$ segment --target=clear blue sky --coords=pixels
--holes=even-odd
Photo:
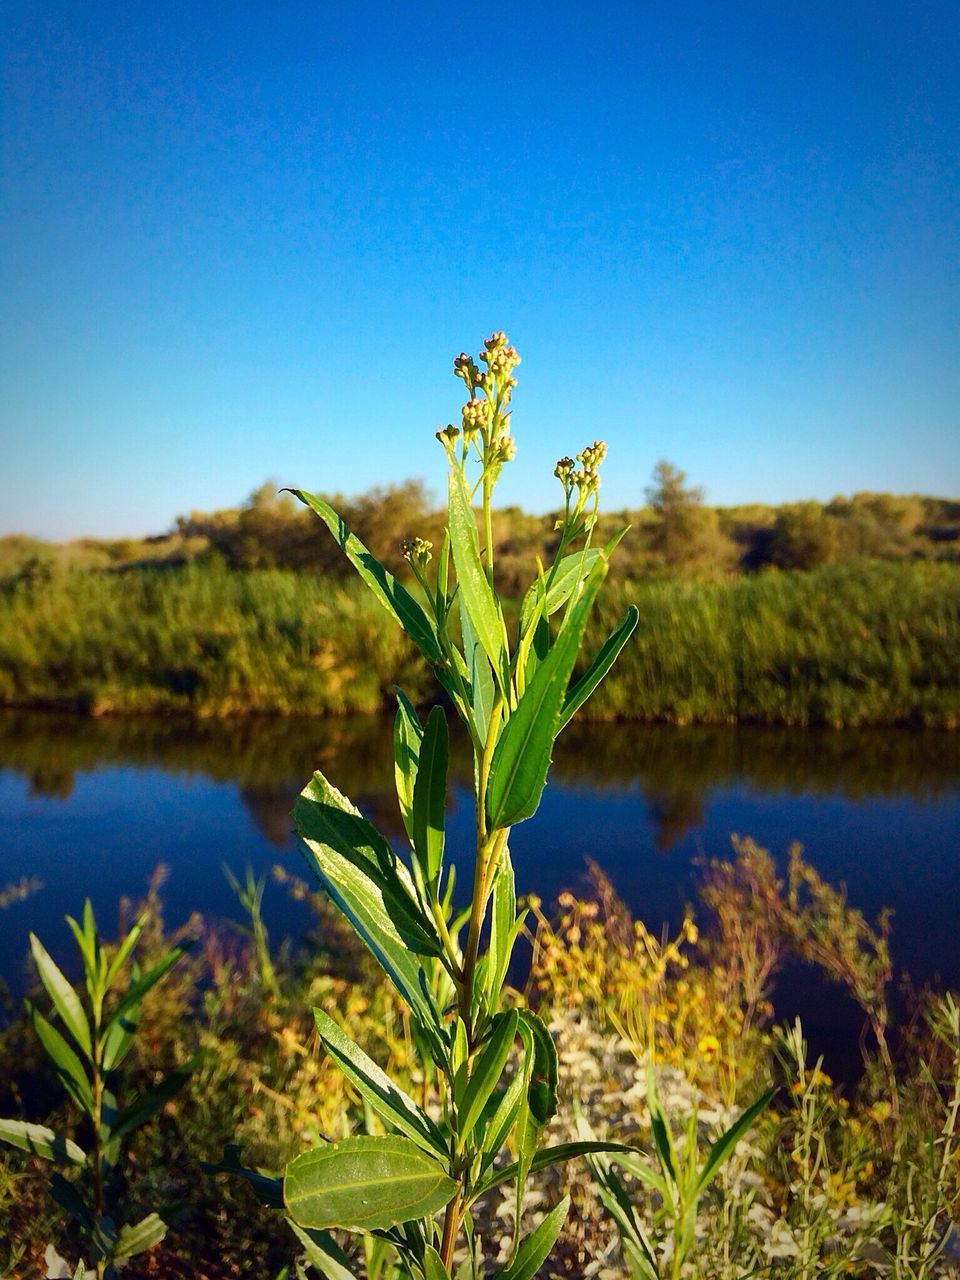
[[[59,537],[163,531],[178,512],[237,504],[264,479],[347,493],[409,475],[442,481],[437,424],[456,418],[462,386],[449,375],[451,356],[504,327],[524,357],[514,416],[519,458],[505,473],[501,497],[540,511],[554,503],[553,460],[599,435],[609,442],[606,503],[638,505],[656,459],[672,459],[716,502],[779,501],[867,489],[960,495],[960,25],[954,0],[648,3],[332,3],[7,3],[0,18],[0,529]]]

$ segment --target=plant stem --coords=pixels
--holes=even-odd
[[[452,1266],[453,1255],[461,1221],[462,1189],[458,1188],[453,1198],[447,1205],[444,1220],[440,1252],[441,1260],[445,1268],[449,1272]]]

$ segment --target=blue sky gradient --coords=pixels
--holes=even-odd
[[[791,500],[867,489],[960,496],[960,25],[954,3],[600,3],[461,8],[439,3],[183,4],[8,3],[0,20],[0,529],[57,537],[161,532],[179,512],[235,505],[269,475],[282,483],[346,493],[416,475],[439,488],[444,465],[433,431],[457,416],[461,385],[450,376],[452,355],[504,327],[523,356],[513,418],[519,457],[504,473],[500,499],[541,511],[554,504],[553,460],[599,435],[609,442],[605,503],[638,506],[657,458],[671,458],[718,503]]]

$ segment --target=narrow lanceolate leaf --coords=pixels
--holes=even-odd
[[[533,815],[539,804],[550,763],[554,739],[559,729],[561,709],[582,637],[594,600],[607,570],[606,562],[601,559],[594,565],[552,648],[533,676],[501,733],[494,754],[486,795],[487,820],[490,829],[508,827]]]
[[[652,1141],[664,1175],[674,1187],[677,1182],[673,1143],[668,1120],[658,1097],[652,1066],[648,1066],[647,1079],[647,1099]]]
[[[406,1093],[397,1086],[375,1062],[347,1036],[340,1026],[321,1009],[315,1007],[313,1011],[319,1036],[326,1050],[362,1096],[380,1116],[428,1152],[442,1155],[446,1154],[446,1144],[438,1127]]]
[[[540,582],[536,580],[527,591],[522,602],[520,618],[521,633],[526,632],[539,607],[543,616],[549,617],[565,604],[579,583],[589,572],[601,556],[601,552],[593,547],[584,551],[578,551],[566,556],[561,560],[549,589],[543,594]]]
[[[443,1022],[428,990],[418,955],[439,955],[440,942],[428,932],[430,925],[417,909],[403,869],[399,867],[386,841],[320,773],[316,773],[296,802],[293,815],[297,831],[304,842],[307,862],[430,1034],[438,1035]]]
[[[655,1256],[631,1201],[622,1184],[613,1171],[607,1158],[600,1156],[588,1157],[587,1163],[594,1178],[599,1196],[605,1209],[618,1227],[623,1251],[632,1275],[639,1280],[659,1280]]]
[[[760,1114],[767,1106],[774,1096],[775,1090],[769,1090],[743,1112],[733,1123],[711,1146],[706,1160],[697,1180],[696,1189],[698,1194],[703,1191],[719,1170]]]
[[[495,674],[500,678],[504,645],[504,637],[502,619],[491,587],[480,561],[478,534],[465,479],[459,468],[452,468],[449,479],[449,523],[452,553],[461,597],[461,607],[466,609],[476,636],[488,657]]]
[[[495,1274],[494,1280],[533,1280],[539,1269],[546,1260],[554,1246],[568,1214],[570,1203],[569,1196],[565,1196],[558,1205],[546,1216],[532,1233],[523,1241],[511,1263],[505,1268]]]
[[[440,662],[442,654],[435,630],[426,613],[414,598],[350,531],[339,515],[323,499],[299,489],[290,489],[291,493],[315,512],[326,525],[346,556],[374,596],[391,614],[431,664]]]
[[[118,1263],[145,1251],[164,1239],[166,1232],[166,1225],[157,1213],[151,1213],[134,1225],[126,1225],[120,1229],[114,1249],[114,1258]]]
[[[436,706],[431,709],[420,746],[418,767],[413,796],[414,849],[427,884],[433,886],[438,882],[442,866],[444,842],[446,790],[449,748],[446,719],[442,707]]]
[[[501,1077],[517,1034],[519,1015],[515,1009],[496,1016],[493,1020],[493,1029],[487,1042],[478,1054],[472,1071],[457,1105],[457,1115],[459,1134],[458,1150],[462,1150],[464,1144]]]
[[[161,982],[193,945],[191,940],[176,946],[145,974],[133,981],[112,1010],[105,1024],[107,1028],[111,1028],[126,1017],[131,1010],[136,1010],[147,993]]]
[[[439,1253],[431,1246],[427,1246],[424,1255],[424,1274],[425,1280],[449,1280],[449,1273],[445,1267]]]
[[[517,916],[517,908],[514,871],[507,844],[503,848],[493,884],[490,938],[485,984],[489,1006],[495,1008],[505,981],[517,936],[526,913]]]
[[[59,1016],[70,1033],[88,1058],[92,1058],[92,1044],[89,1024],[78,996],[36,936],[30,933],[30,946],[40,978]]]
[[[306,1230],[287,1217],[288,1224],[301,1243],[309,1262],[325,1280],[354,1280],[354,1273],[350,1270],[348,1259],[332,1237],[325,1232],[314,1230]]]
[[[396,788],[401,814],[408,837],[412,842],[414,837],[413,824],[413,796],[418,767],[420,746],[423,735],[423,730],[415,709],[404,693],[397,688],[398,707],[394,723],[393,740]]]
[[[32,1154],[61,1163],[80,1165],[86,1163],[86,1156],[83,1150],[74,1142],[57,1134],[45,1126],[14,1120],[0,1119],[0,1141]]]
[[[325,1229],[336,1227],[359,1230],[385,1229],[410,1220],[429,1216],[444,1206],[454,1195],[457,1185],[440,1164],[409,1139],[397,1136],[378,1137],[360,1136],[308,1151],[288,1164],[284,1179],[284,1202],[289,1215],[302,1227]]]
[[[31,1023],[37,1036],[54,1066],[60,1080],[78,1105],[91,1117],[94,1113],[93,1095],[89,1081],[80,1059],[67,1041],[47,1019],[28,1002],[27,1007]]]
[[[635,1156],[639,1150],[624,1144],[582,1141],[560,1144],[540,1149],[532,1158],[529,1165],[530,1171],[534,1172],[590,1154],[607,1153]],[[519,1162],[514,1162],[491,1171],[481,1179],[471,1197],[471,1202],[490,1191],[514,1180],[518,1174]]]
[[[616,629],[611,633],[582,676],[570,687],[563,704],[560,719],[560,729],[564,728],[576,712],[588,699],[615,663],[621,651],[636,627],[639,619],[639,611],[632,604],[626,611]]]
[[[144,912],[138,919],[121,942],[110,962],[106,975],[105,986],[109,988],[129,957],[149,919],[149,913]]]

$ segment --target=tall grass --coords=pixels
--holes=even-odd
[[[806,573],[769,573],[718,583],[663,582],[632,589],[606,604],[608,626],[628,595],[639,605],[641,620],[635,639],[595,698],[595,714],[677,722],[714,721],[841,725],[910,723],[956,727],[960,722],[960,571],[950,564],[871,564],[829,567]]]
[[[225,715],[241,711],[338,713],[379,709],[395,681],[416,685],[421,674],[411,646],[389,623],[379,606],[361,597],[360,589],[286,571],[231,572],[224,567],[191,565],[178,570],[143,570],[119,575],[72,573],[43,583],[12,588],[0,604],[0,699],[9,705],[46,704],[92,711],[187,711],[203,715]]]
[[[0,596],[0,704],[61,706],[96,712],[166,711],[211,716],[248,712],[335,714],[374,711],[389,702],[394,684],[426,690],[426,676],[411,648],[382,611],[353,585],[283,570],[233,571],[209,564],[119,573],[68,573],[7,588]],[[797,573],[767,573],[720,582],[667,581],[621,584],[603,605],[592,639],[596,646],[630,600],[639,605],[641,620],[637,633],[590,705],[595,716],[683,723],[753,721],[764,723],[853,725],[907,723],[960,726],[960,567],[944,563],[873,563]]]

